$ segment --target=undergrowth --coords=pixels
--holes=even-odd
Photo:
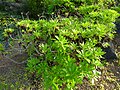
[[[83,83],[83,79],[86,78],[90,80],[100,74],[100,72],[96,69],[103,66],[100,60],[104,54],[104,53],[101,48],[102,47],[106,47],[111,39],[113,39],[115,30],[115,26],[114,21],[115,23],[116,18],[120,16],[115,10],[112,10],[109,8],[115,4],[113,0],[88,0],[75,0],[77,1],[69,0],[55,0],[53,1],[49,0],[45,0],[45,2],[40,1],[40,7],[42,7],[42,10],[48,11],[47,14],[52,14],[51,18],[39,18],[39,20],[23,20],[17,23],[16,26],[18,28],[12,29],[14,28],[5,29],[3,34],[7,38],[11,38],[12,36],[16,36],[18,40],[19,44],[25,49],[29,56],[28,62],[27,63],[28,77],[32,78],[33,80],[33,84],[39,87],[37,88],[41,87],[40,86],[46,90],[52,89],[53,90],[65,89],[66,90],[72,90],[76,88],[77,84],[81,84]],[[33,2],[35,3],[32,5],[39,5],[39,4],[32,0],[33,1],[30,0],[29,4]],[[31,10],[37,10],[37,8],[30,6]],[[40,13],[38,12],[32,11],[36,14]],[[17,33],[21,37],[17,37]]]

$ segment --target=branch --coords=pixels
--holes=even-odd
[[[27,62],[27,60],[21,61],[23,62],[18,62],[4,55],[3,55],[5,58],[11,61],[16,64],[23,64]]]

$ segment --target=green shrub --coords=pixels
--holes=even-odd
[[[1,23],[0,23],[0,43],[2,43],[4,41],[4,36],[8,36],[8,33],[3,32],[6,31],[7,32],[8,30],[7,29],[11,30],[9,28],[15,28],[15,24],[18,20],[16,18],[11,18],[11,17],[7,16],[8,13],[3,13],[3,12],[1,12],[1,17],[0,17],[0,21]],[[6,29],[6,30],[5,29]],[[7,31],[6,31],[7,30]],[[11,33],[12,33],[12,32]]]
[[[77,84],[81,84],[84,77],[91,79],[95,77],[98,73],[96,69],[102,65],[100,61],[101,58],[104,53],[100,47],[97,45],[100,44],[102,48],[102,44],[107,42],[106,38],[111,39],[113,38],[115,29],[114,30],[115,26],[114,24],[115,20],[119,15],[116,11],[109,9],[108,10],[108,6],[112,5],[112,1],[110,0],[97,0],[99,1],[93,0],[78,0],[74,1],[70,0],[53,0],[50,5],[49,3],[50,8],[45,7],[42,9],[46,9],[49,10],[48,13],[54,12],[54,15],[60,12],[60,13],[57,18],[52,19],[52,17],[49,21],[47,20],[37,20],[39,21],[31,20],[23,20],[17,23],[18,28],[19,27],[22,34],[20,40],[22,44],[26,49],[30,57],[27,64],[27,70],[29,71],[29,75],[34,76],[36,77],[34,79],[40,80],[41,82],[42,87],[46,90],[50,89],[55,90],[63,89],[70,90],[75,89],[75,88]],[[45,5],[49,5],[48,4],[46,0]],[[65,16],[67,12],[68,16]],[[35,3],[37,2],[32,2]]]
[[[114,0],[26,0],[24,1],[25,5],[25,10],[30,12],[30,15],[33,17],[38,17],[38,15],[46,15],[47,17],[52,15],[53,13],[54,15],[57,14],[57,15],[60,14],[64,16],[66,16],[66,14],[73,15],[78,15],[78,16],[82,14],[83,11],[87,13],[92,11],[96,10],[96,11],[102,8],[102,9],[110,7],[115,5],[115,4]],[[81,9],[80,12],[82,13],[80,13],[77,12],[79,8],[80,10],[80,8],[84,10],[82,11]]]

